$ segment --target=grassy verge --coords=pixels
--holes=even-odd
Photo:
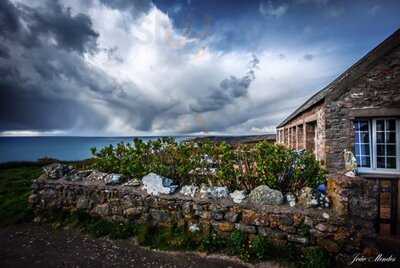
[[[0,224],[1,226],[18,223],[31,220],[33,215],[32,211],[28,204],[27,200],[31,190],[32,180],[36,179],[41,174],[41,166],[32,164],[27,166],[4,166],[0,168]]]
[[[300,248],[291,243],[284,245],[278,245],[272,241],[265,237],[257,236],[250,237],[241,231],[235,231],[228,236],[221,236],[217,233],[212,231],[208,233],[197,232],[193,233],[187,231],[187,228],[175,226],[165,227],[152,227],[145,224],[123,223],[112,222],[99,218],[94,218],[84,212],[71,212],[49,211],[44,218],[56,228],[60,228],[64,226],[72,226],[94,237],[100,237],[107,236],[113,239],[122,239],[135,238],[140,245],[161,250],[173,250],[198,251],[212,253],[219,253],[227,255],[237,256],[247,262],[258,262],[271,260],[289,264],[288,267],[306,267],[311,268],[316,267],[321,268],[326,267],[330,267],[330,259],[327,253],[319,248],[315,247]]]

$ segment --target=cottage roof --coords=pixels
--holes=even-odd
[[[299,115],[324,100],[327,95],[331,94],[337,97],[346,92],[348,88],[371,69],[381,58],[400,45],[400,29],[399,29],[369,52],[357,62],[324,88],[315,94],[286,118],[283,122],[278,125],[278,128],[282,127]]]

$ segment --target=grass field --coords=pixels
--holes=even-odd
[[[42,171],[40,165],[33,165],[35,164],[25,165],[19,165],[0,166],[0,224],[1,226],[13,224],[31,220],[33,215],[27,201],[31,189],[32,181],[38,177]]]

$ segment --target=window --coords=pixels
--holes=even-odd
[[[371,167],[370,143],[370,130],[369,121],[365,120],[359,120],[355,122],[355,156],[357,161],[358,167]]]
[[[355,138],[354,149],[355,155],[359,169],[362,172],[380,171],[385,172],[400,172],[400,123],[400,119],[388,118],[381,119],[360,119],[354,121]]]

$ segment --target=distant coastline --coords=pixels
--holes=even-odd
[[[108,137],[90,137],[68,136],[33,136],[29,137],[13,136],[0,136],[0,163],[15,162],[34,162],[41,158],[51,158],[58,159],[62,161],[79,161],[91,158],[90,148],[95,147],[99,149],[111,144],[115,145],[121,142],[127,143],[131,143],[135,137],[131,136],[126,136],[116,137],[112,136]],[[246,143],[254,143],[263,140],[275,141],[275,134],[264,134],[262,135],[242,135],[235,136],[231,135],[221,136],[193,136],[189,135],[169,136],[174,138],[179,142],[185,140],[191,140],[198,141],[209,140],[213,142],[220,142],[224,141],[231,144]],[[153,140],[164,136],[137,136],[143,140]]]

